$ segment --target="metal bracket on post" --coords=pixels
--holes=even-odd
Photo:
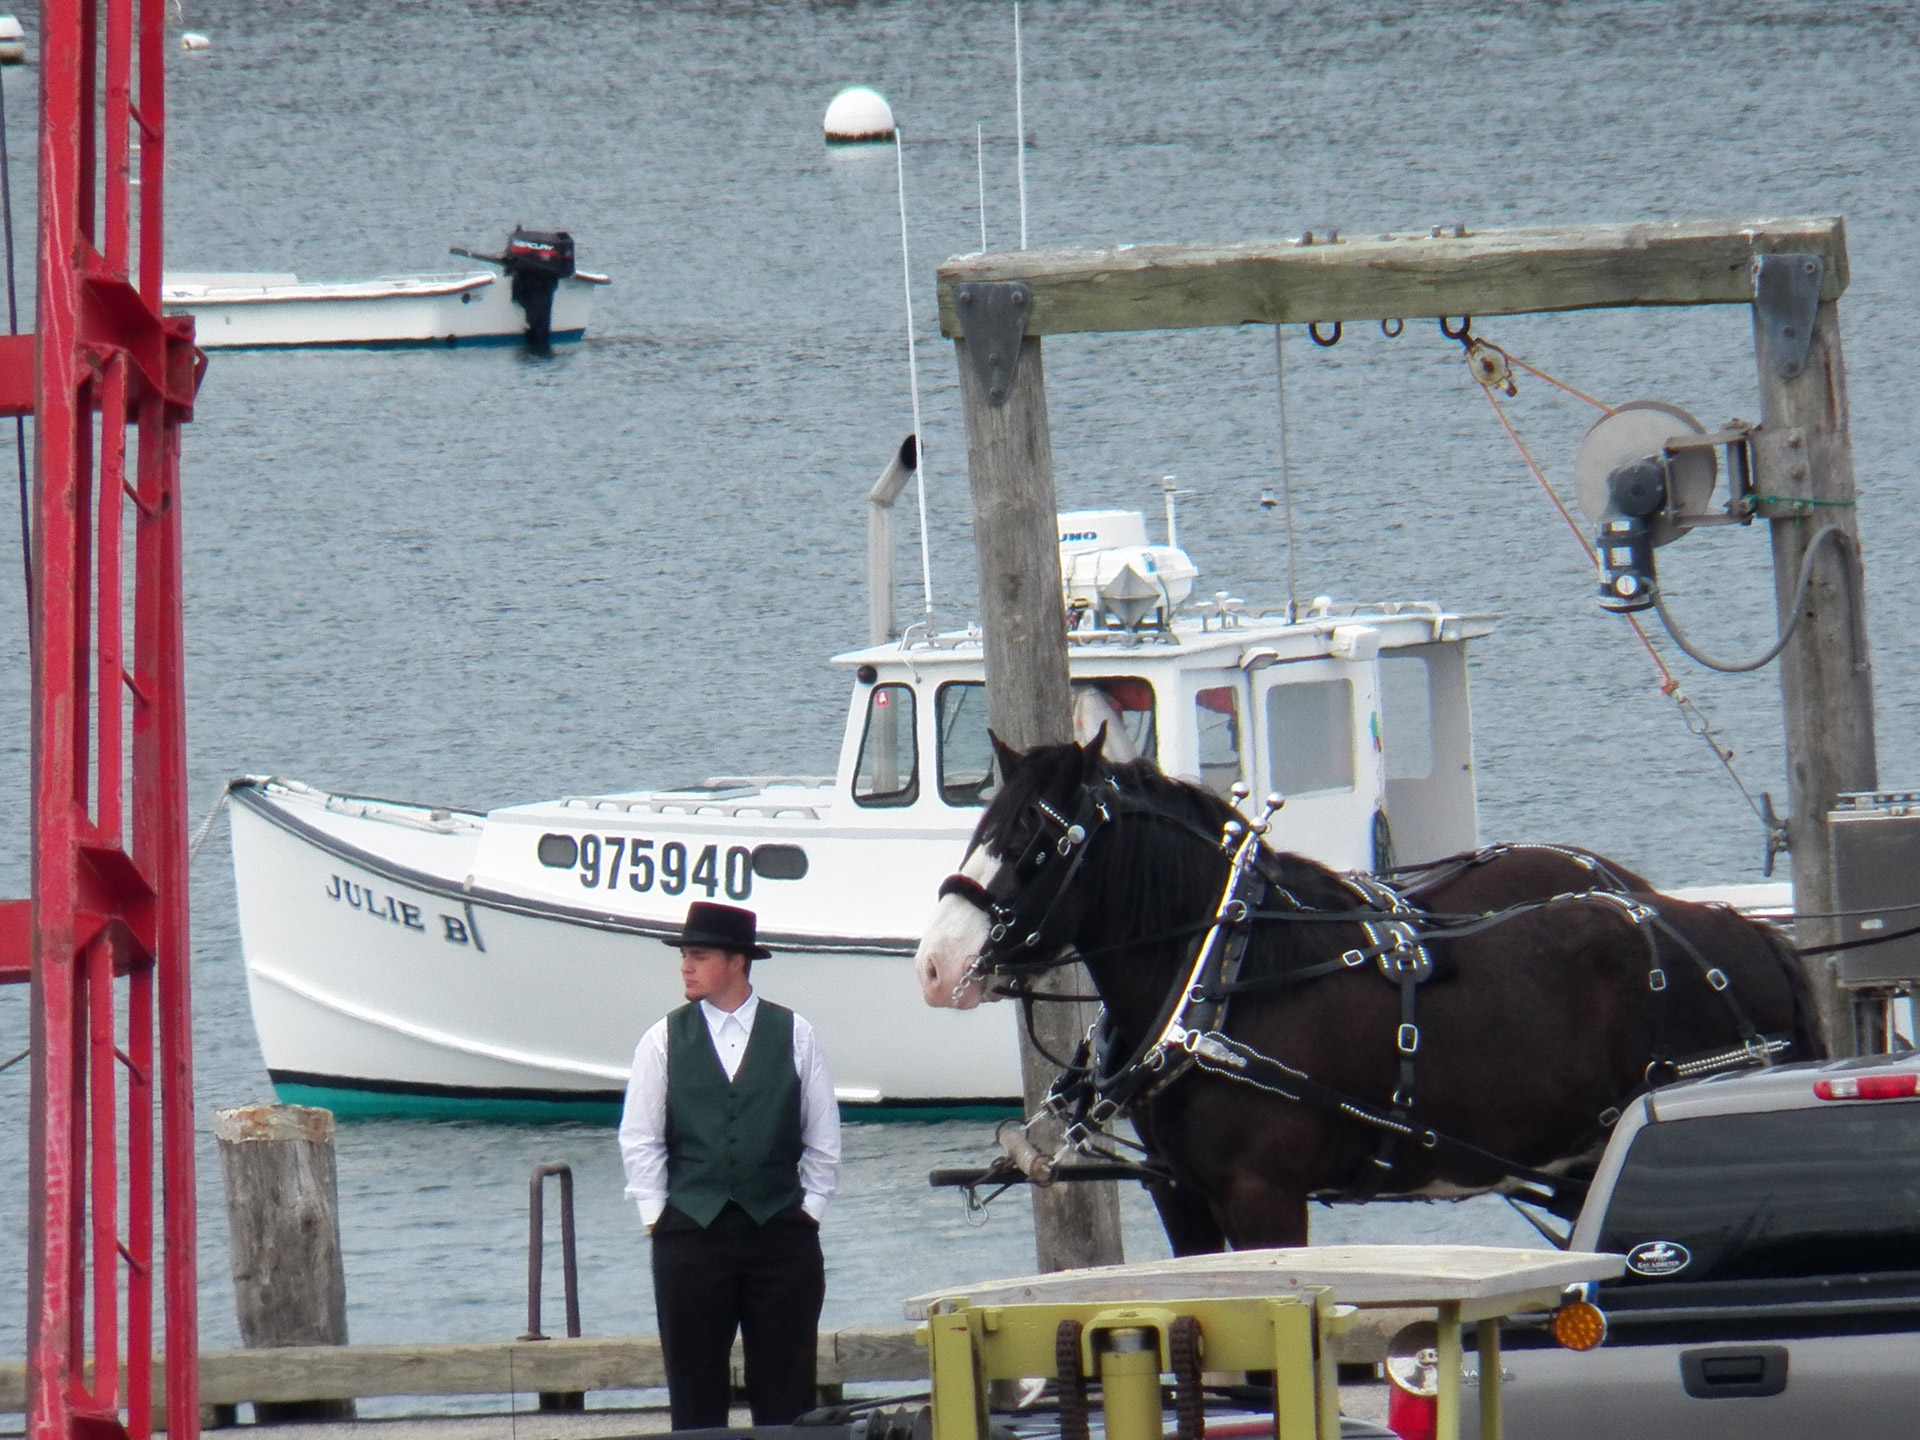
[[[1754,293],[1753,304],[1760,320],[1768,360],[1782,379],[1793,379],[1803,371],[1810,345],[1826,269],[1823,256],[1805,253],[1759,254],[1750,261]]]
[[[956,295],[966,347],[980,385],[992,407],[1001,407],[1009,396],[1031,308],[1032,290],[1025,282],[973,281],[960,285]]]

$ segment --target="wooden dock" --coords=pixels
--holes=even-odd
[[[586,1392],[665,1388],[665,1373],[657,1336],[434,1344],[320,1346],[206,1351],[200,1357],[201,1400],[205,1406],[229,1408],[247,1402],[283,1403],[333,1398],[430,1397]],[[927,1381],[927,1352],[916,1343],[914,1325],[855,1327],[820,1332],[817,1375],[821,1386]],[[1383,1310],[1366,1313],[1335,1341],[1336,1358],[1343,1364],[1373,1364],[1384,1358],[1387,1338],[1402,1324],[1421,1315]],[[25,1407],[24,1363],[0,1362],[0,1415],[21,1413]],[[155,1393],[156,1408],[164,1404],[164,1394]]]
[[[427,1397],[553,1393],[663,1388],[667,1384],[657,1336],[476,1343],[321,1346],[205,1351],[200,1358],[201,1401],[208,1406],[401,1396]],[[823,1385],[926,1380],[926,1352],[915,1343],[913,1326],[822,1331],[819,1338],[819,1384]],[[24,1363],[0,1364],[0,1414],[22,1413],[26,1400]],[[156,1407],[165,1401],[156,1391]]]

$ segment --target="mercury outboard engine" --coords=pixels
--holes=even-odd
[[[529,348],[541,354],[549,350],[552,302],[559,280],[575,274],[574,241],[568,232],[539,232],[516,226],[510,237],[503,262],[511,277],[511,299],[523,309],[527,320],[526,339]]]

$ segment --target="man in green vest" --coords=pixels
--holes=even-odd
[[[837,1185],[840,1155],[839,1112],[821,1048],[807,1020],[753,992],[750,964],[771,954],[758,944],[753,911],[707,902],[693,902],[677,939],[686,1004],[650,1027],[636,1049],[619,1135],[628,1187],[651,1237],[655,1295],[674,1430],[727,1426],[730,1352],[737,1330],[743,1341],[747,1397],[755,1426],[786,1424],[815,1404],[817,1324],[825,1292],[818,1221]]]

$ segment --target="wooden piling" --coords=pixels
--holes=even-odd
[[[1803,561],[1814,538],[1831,525],[1845,532],[1846,544],[1824,541],[1815,560],[1805,617],[1779,658],[1790,805],[1788,824],[1796,916],[1823,916],[1838,911],[1829,847],[1827,816],[1840,792],[1870,790],[1877,784],[1874,712],[1847,403],[1837,302],[1820,303],[1804,368],[1793,378],[1783,378],[1771,362],[1757,307],[1754,327],[1764,425],[1755,459],[1757,488],[1771,525],[1778,624],[1787,626]],[[1834,984],[1827,956],[1806,960],[1830,1046],[1837,1055],[1857,1050],[1851,999]],[[1803,947],[1853,938],[1836,919],[1796,919],[1795,939]]]
[[[965,335],[955,339],[967,436],[976,556],[979,576],[989,723],[1001,740],[1019,750],[1073,739],[1054,486],[1040,339],[1025,337],[1003,403],[991,403],[970,356]],[[1118,1194],[1112,1183],[1032,1187],[1038,1268],[1048,1271],[1122,1262]],[[1086,1003],[1057,1002],[1034,1006],[1034,1035],[1047,1052],[1070,1056],[1098,1009]],[[1024,1032],[1020,1040],[1025,1111],[1037,1115],[1057,1071]],[[1035,982],[1035,992],[1091,993],[1083,966],[1050,972]],[[1049,1152],[1061,1141],[1060,1126],[1049,1118],[1034,1128],[1033,1140]]]
[[[348,1338],[344,1270],[339,1236],[337,1184],[333,1145],[334,1118],[328,1110],[300,1106],[258,1105],[216,1112],[214,1125],[226,1190],[237,1319],[243,1344],[252,1349],[346,1345]],[[356,1418],[353,1399],[304,1399],[254,1402],[259,1423]]]

